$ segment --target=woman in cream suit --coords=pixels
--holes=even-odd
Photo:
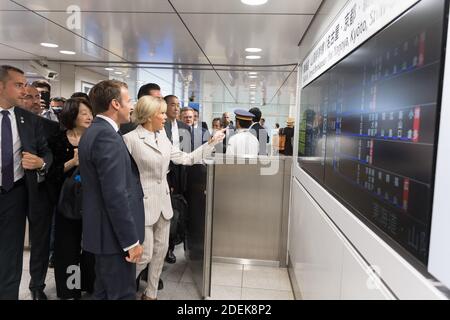
[[[190,154],[185,153],[173,146],[164,131],[167,105],[162,98],[143,96],[139,100],[133,113],[133,120],[138,126],[135,130],[125,135],[124,140],[140,171],[140,178],[144,194],[145,220],[145,229],[144,252],[140,261],[137,265],[137,277],[149,263],[147,287],[142,296],[141,300],[156,300],[158,284],[169,242],[170,220],[173,215],[169,188],[166,177],[170,161],[182,165],[192,165],[200,162],[214,150],[214,145],[223,140],[225,134],[220,130],[205,144]]]

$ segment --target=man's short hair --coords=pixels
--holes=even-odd
[[[183,107],[182,109],[181,107],[180,113],[182,113],[188,111],[193,111],[195,110],[190,107]]]
[[[250,128],[251,124],[252,126],[252,121],[250,120],[244,120],[236,118],[236,122],[239,122],[239,124],[242,129],[246,129]]]
[[[116,80],[106,80],[100,82],[93,87],[90,91],[89,96],[89,100],[92,106],[93,112],[95,115],[103,113],[108,111],[111,101],[115,99],[121,102],[121,88],[128,88],[127,84],[123,82]]]
[[[259,122],[261,120],[262,114],[259,108],[255,107],[249,110],[249,112],[255,115],[253,119],[253,122]]]
[[[178,98],[178,97],[174,95],[168,95],[164,97],[165,102],[168,104],[170,99],[173,98],[179,99]]]
[[[49,93],[51,90],[51,86],[47,81],[43,80],[35,80],[31,85],[36,88],[44,88],[48,89]]]
[[[24,73],[23,71],[15,67],[8,65],[1,65],[0,68],[0,81],[4,82],[5,83],[9,78],[9,73],[10,71],[17,72],[23,75]]]
[[[151,95],[149,94],[151,90],[161,90],[160,86],[154,83],[149,83],[140,87],[139,91],[138,92],[138,98],[139,100],[142,96]]]

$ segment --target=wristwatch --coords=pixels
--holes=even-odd
[[[40,174],[41,173],[45,172],[45,170],[47,165],[44,161],[42,167],[37,170]]]

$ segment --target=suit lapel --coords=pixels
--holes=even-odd
[[[153,137],[149,135],[148,135],[144,138],[144,142],[148,145],[153,148],[157,151],[161,153],[161,152],[158,147],[154,138],[155,137]]]
[[[157,146],[154,134],[149,132],[141,126],[136,129],[140,138],[144,140],[144,143],[151,147],[160,153],[162,153],[158,146]]]
[[[165,129],[167,136],[171,142],[172,143],[173,143],[172,130],[172,123],[169,121],[165,123]]]
[[[14,110],[16,121],[18,132],[24,151],[30,151],[28,147],[29,143],[27,128],[29,128],[26,123],[28,119],[27,119],[22,111],[19,107],[15,107]]]

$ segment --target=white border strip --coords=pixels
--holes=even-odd
[[[395,19],[413,5],[420,1],[418,0],[377,0],[373,1],[361,0],[349,0],[325,33],[323,37],[319,40],[305,59],[302,66],[302,86],[303,88],[352,51],[363,43],[373,35]]]

